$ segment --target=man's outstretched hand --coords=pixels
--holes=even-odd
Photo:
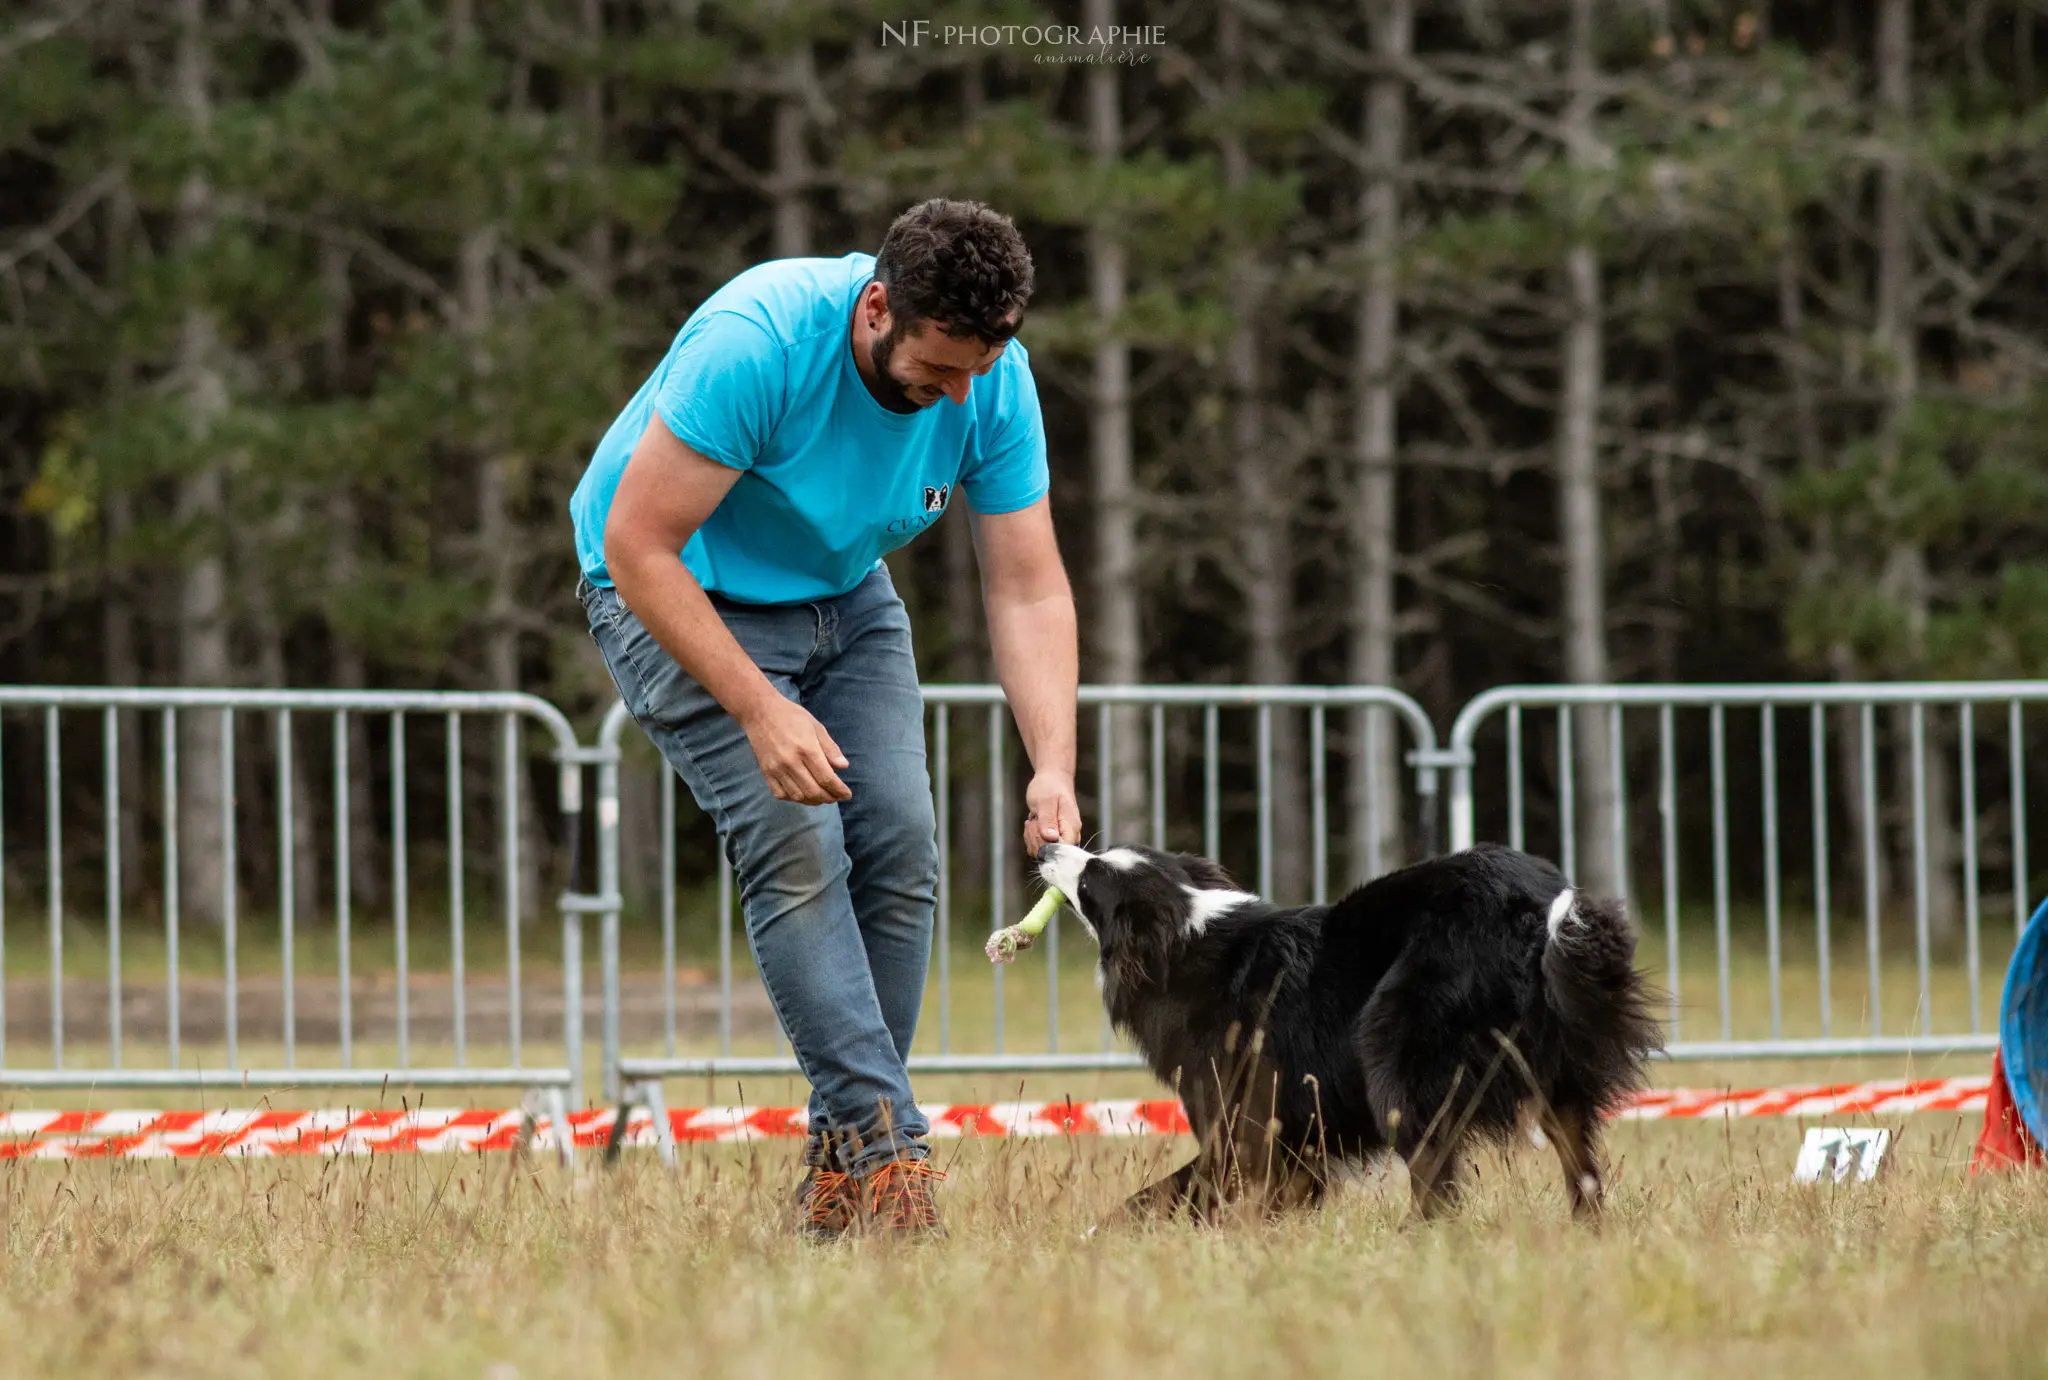
[[[1026,791],[1027,815],[1024,828],[1025,859],[1035,858],[1041,848],[1052,842],[1078,844],[1081,839],[1081,816],[1072,776],[1061,772],[1042,771],[1034,775]]]

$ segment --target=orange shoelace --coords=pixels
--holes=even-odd
[[[890,1204],[895,1225],[907,1228],[926,1228],[938,1225],[938,1215],[932,1192],[933,1184],[947,1176],[923,1160],[899,1159],[886,1164],[872,1175],[869,1211],[878,1215],[884,1211],[885,1199]]]
[[[818,1170],[807,1198],[807,1220],[811,1225],[832,1228],[844,1226],[843,1216],[857,1199],[857,1193],[852,1176],[844,1172]]]

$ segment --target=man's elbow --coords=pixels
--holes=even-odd
[[[606,569],[614,585],[623,594],[630,587],[638,583],[640,574],[645,568],[651,545],[645,534],[635,530],[630,523],[608,522],[604,537],[603,552]]]
[[[993,608],[1005,611],[1063,614],[1071,618],[1074,608],[1072,589],[1064,570],[1056,567],[1035,577],[1019,578],[997,582],[988,591],[988,602]]]

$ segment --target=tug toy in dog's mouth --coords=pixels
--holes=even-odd
[[[985,945],[985,951],[991,963],[999,965],[1011,963],[1022,950],[1031,947],[1036,936],[1043,932],[1064,901],[1064,897],[1057,889],[1049,887],[1023,919],[1016,924],[994,932]]]

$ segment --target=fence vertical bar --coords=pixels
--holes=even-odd
[[[1325,904],[1328,896],[1327,797],[1327,772],[1325,759],[1326,709],[1318,703],[1310,711],[1310,734],[1312,807],[1311,830],[1313,902],[1318,905]]]
[[[169,1068],[179,1066],[181,1024],[179,966],[180,890],[180,849],[178,807],[177,710],[168,707],[163,710],[162,729],[165,901],[167,1052]]]
[[[939,1046],[941,1054],[950,1052],[950,944],[952,873],[951,827],[951,754],[949,705],[943,702],[935,705],[934,744],[936,767],[934,774],[937,839],[939,855],[935,916],[937,935]]]
[[[1567,878],[1577,881],[1576,848],[1576,768],[1574,734],[1575,730],[1574,717],[1571,708],[1560,706],[1557,710],[1557,749],[1559,789],[1560,862]]]
[[[1960,826],[1963,837],[1966,955],[1971,1034],[1982,1031],[1980,963],[1980,913],[1973,705],[1965,701],[1960,707],[1959,746],[1962,801]]]
[[[1151,707],[1149,730],[1150,762],[1150,794],[1152,846],[1162,851],[1166,849],[1166,807],[1165,803],[1166,747],[1164,705],[1155,704]]]
[[[46,860],[48,870],[47,897],[48,906],[47,943],[49,956],[50,1022],[53,1055],[52,1068],[63,1068],[63,929],[61,790],[61,755],[57,707],[49,706],[44,714],[45,748]]]
[[[1672,1037],[1676,1039],[1680,1028],[1680,961],[1678,937],[1679,918],[1678,911],[1677,802],[1672,705],[1664,704],[1659,709],[1659,799],[1662,833],[1664,911],[1669,1018]]]
[[[1726,804],[1725,714],[1723,705],[1716,703],[1710,709],[1712,835],[1718,991],[1721,1039],[1732,1038],[1732,1000],[1730,974],[1731,959]]]
[[[1116,812],[1114,795],[1116,782],[1113,761],[1111,707],[1105,703],[1097,707],[1097,794],[1101,847],[1107,848],[1115,845]]]
[[[239,1067],[238,1024],[238,954],[237,818],[235,787],[235,717],[233,709],[222,709],[221,714],[221,750],[220,772],[223,849],[222,909],[224,942],[227,1066],[232,1069]]]
[[[1870,1012],[1870,1032],[1874,1037],[1882,1033],[1881,1002],[1880,902],[1878,880],[1878,844],[1874,705],[1867,701],[1859,706],[1862,811],[1865,867],[1864,889]]]
[[[1270,705],[1261,703],[1256,710],[1258,874],[1260,895],[1270,897],[1273,889],[1272,733],[1272,713]]]
[[[405,774],[405,716],[403,711],[394,711],[391,718],[391,795],[394,923],[397,954],[397,1028],[398,1056],[401,1067],[410,1067],[409,1014],[409,890]]]
[[[295,1067],[296,1028],[295,980],[296,905],[295,846],[296,829],[292,718],[290,709],[280,709],[276,716],[276,787],[278,795],[279,829],[278,847],[283,1040],[286,1067]]]
[[[675,772],[663,761],[659,767],[659,882],[662,946],[663,1036],[665,1057],[674,1057],[676,1045],[676,914],[675,891],[676,863],[674,834],[676,822]],[[723,852],[722,840],[718,852]]]
[[[563,980],[564,1056],[571,1079],[570,1100],[572,1107],[581,1102],[584,1076],[583,957],[583,913],[570,908],[563,915]]]
[[[1378,738],[1385,718],[1376,708],[1362,707],[1357,712],[1365,750],[1362,756],[1364,775],[1360,793],[1365,811],[1364,828],[1366,847],[1364,876],[1359,876],[1358,859],[1347,860],[1354,881],[1364,881],[1380,876],[1384,867],[1381,788],[1377,768],[1381,760]]]
[[[1623,708],[1618,702],[1608,707],[1609,754],[1611,769],[1612,808],[1611,813],[1611,840],[1618,897],[1625,905],[1630,895],[1626,769],[1624,749]]]
[[[507,951],[508,1033],[512,1065],[522,1065],[522,1034],[520,950],[521,905],[519,874],[520,866],[520,797],[518,764],[519,728],[517,716],[508,711],[501,717],[500,850],[501,878]],[[604,795],[599,793],[599,827],[605,827]]]
[[[1116,782],[1113,746],[1113,719],[1110,705],[1098,705],[1096,751],[1097,773],[1097,798],[1099,814],[1098,836],[1104,848],[1114,846],[1117,823],[1115,794]],[[1103,1006],[1098,1024],[1098,1037],[1100,1048],[1110,1048],[1112,1033],[1107,1008]],[[1049,980],[1057,986],[1057,967],[1053,966]],[[1055,915],[1053,926],[1057,929],[1058,919]]]
[[[1509,706],[1507,718],[1507,773],[1508,777],[1509,843],[1515,850],[1524,850],[1526,843],[1522,732],[1522,706],[1518,703]]]
[[[107,896],[108,993],[109,1005],[108,1024],[111,1066],[118,1071],[122,1066],[122,1019],[121,951],[122,893],[120,814],[119,731],[118,710],[110,705],[104,709],[103,738]]]
[[[451,1007],[455,1066],[466,1066],[466,1016],[464,946],[464,888],[461,715],[452,711],[446,717],[446,790],[449,861],[451,969]],[[580,917],[574,923],[580,928]],[[580,946],[577,955],[580,964]]]
[[[1061,926],[1059,913],[1055,912],[1045,932],[1046,952],[1048,1029],[1047,1042],[1047,1053],[1056,1052],[1059,1027],[1060,957]],[[1028,843],[1020,846],[1025,850],[1019,862],[1028,870],[1035,861],[1036,847]]]
[[[1931,995],[1930,886],[1927,833],[1925,739],[1925,704],[1916,700],[1909,709],[1911,753],[1912,813],[1914,857],[1915,933],[1919,1017],[1922,1035],[1931,1033]]]
[[[1000,930],[1006,925],[1004,885],[1007,864],[1004,823],[1005,745],[1000,705],[991,704],[988,709],[989,772],[990,932]],[[994,1049],[998,1054],[1004,1050],[1004,973],[1001,964],[994,968]]]
[[[2031,903],[2027,871],[2025,764],[2022,709],[2018,699],[2009,704],[2009,731],[2011,815],[2011,850],[2013,862],[2014,944],[2016,948],[2029,919]]]
[[[337,926],[340,1058],[343,1068],[353,1067],[352,942],[350,771],[346,710],[336,710],[333,722],[334,799],[335,823],[335,899]]]
[[[1831,1034],[1830,952],[1830,870],[1828,816],[1828,786],[1826,766],[1826,718],[1823,705],[1816,703],[1811,706],[1812,825],[1814,845],[1816,943],[1821,1036]]]
[[[621,1053],[620,998],[620,906],[618,901],[621,891],[620,834],[620,747],[613,741],[597,765],[597,802],[598,892],[608,900],[599,917],[600,937],[600,1084],[603,1097],[615,1104],[623,1095],[619,1065]],[[517,911],[511,917],[515,934]],[[580,1046],[577,1073],[581,1073]]]
[[[1764,704],[1760,713],[1760,738],[1764,845],[1766,937],[1771,1037],[1782,1038],[1782,966],[1778,828],[1777,761],[1774,705]]]
[[[1204,706],[1203,747],[1204,781],[1204,855],[1219,860],[1221,850],[1220,827],[1219,748],[1219,707],[1213,703]]]
[[[721,841],[719,851],[718,897],[720,964],[720,1003],[719,1026],[720,1054],[732,1054],[733,936],[734,890],[732,868]],[[778,1043],[780,1039],[780,1025],[778,1020],[776,1026]]]
[[[4,724],[0,724],[0,1068],[6,1068],[6,1032],[7,1026],[6,1003],[6,876],[5,817]]]

